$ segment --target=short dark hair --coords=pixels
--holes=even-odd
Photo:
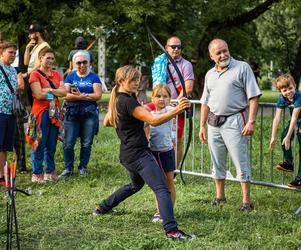
[[[17,50],[17,47],[15,43],[8,41],[4,41],[0,43],[0,51],[4,51],[8,48],[13,48]]]

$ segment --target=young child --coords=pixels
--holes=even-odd
[[[147,183],[156,195],[160,212],[163,222],[162,224],[168,239],[186,241],[195,238],[178,229],[177,224],[174,217],[172,200],[163,174],[148,147],[148,142],[144,130],[144,122],[155,126],[165,123],[190,106],[188,99],[183,97],[179,99],[179,104],[173,109],[165,113],[154,116],[139,104],[136,97],[136,93],[139,86],[139,82],[141,75],[139,71],[131,65],[120,67],[116,72],[115,81],[116,84],[112,91],[108,111],[104,119],[104,126],[110,125],[116,128],[117,134],[121,142],[120,149],[120,161],[124,167],[128,170],[131,180],[131,182],[120,188],[99,204],[96,208],[94,214],[99,215],[107,213],[124,200],[137,192]]]
[[[158,126],[149,125],[149,145],[152,153],[156,159],[158,164],[164,173],[166,178],[168,188],[170,192],[173,205],[175,204],[176,194],[175,186],[173,181],[174,175],[174,170],[176,169],[175,162],[175,157],[174,144],[176,137],[176,123],[175,118],[171,120]],[[155,111],[151,111],[152,115],[157,115],[165,113],[173,109],[174,108],[170,106],[171,92],[167,85],[160,84],[155,86],[153,90],[152,97],[152,102],[155,106]],[[162,222],[157,202],[157,199],[155,199],[156,208],[157,210],[153,217],[153,222]]]
[[[273,121],[271,138],[270,143],[270,149],[273,150],[276,144],[276,133],[281,120],[281,115],[283,110],[287,107],[291,105],[293,106],[293,109],[290,108],[291,119],[287,127],[283,130],[282,135],[282,149],[284,156],[284,162],[278,164],[276,168],[281,171],[290,172],[294,171],[293,159],[291,147],[291,142],[293,138],[295,126],[297,125],[297,136],[299,144],[299,169],[296,178],[287,185],[291,187],[301,188],[301,135],[300,131],[301,121],[301,116],[300,112],[301,108],[301,93],[296,89],[296,85],[294,80],[292,76],[288,74],[285,74],[278,77],[275,82],[277,88],[281,94],[278,99],[276,113]]]

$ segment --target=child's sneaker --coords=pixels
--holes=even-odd
[[[58,177],[55,172],[50,172],[52,173],[45,173],[44,176],[44,181],[49,181],[56,182],[58,179]]]
[[[32,174],[32,182],[39,183],[44,183],[45,182],[42,175],[40,174]]]
[[[281,171],[288,172],[293,172],[294,170],[294,165],[291,163],[287,161],[283,161],[285,162],[282,162],[277,165],[276,164],[276,169]]]
[[[301,178],[300,177],[296,177],[295,180],[294,180],[287,185],[290,187],[301,188]]]
[[[94,215],[99,216],[97,215],[102,215],[108,213],[109,211],[105,209],[102,205],[97,205],[93,213]]]
[[[177,231],[173,231],[166,233],[166,237],[172,240],[187,241],[191,241],[195,239],[195,235],[189,235],[180,230],[175,230]]]
[[[158,222],[162,223],[163,221],[160,215],[160,213],[155,213],[153,217],[152,222],[157,223]]]

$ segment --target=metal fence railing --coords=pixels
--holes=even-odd
[[[251,183],[259,185],[281,188],[296,190],[301,190],[299,189],[289,187],[286,185],[295,178],[299,165],[298,152],[297,148],[299,147],[296,137],[296,130],[295,128],[294,138],[291,145],[294,158],[294,173],[284,173],[275,169],[275,165],[283,160],[283,154],[281,148],[281,135],[282,129],[289,123],[290,116],[288,111],[284,111],[282,123],[278,130],[278,139],[276,148],[273,152],[269,149],[269,145],[273,119],[276,107],[274,103],[260,103],[258,111],[255,132],[253,136],[249,138],[250,161],[252,169],[252,179]],[[206,145],[200,143],[199,136],[199,113],[200,101],[192,100],[193,110],[194,111],[192,132],[193,134],[189,151],[184,164],[182,173],[185,174],[212,178],[211,171],[211,161],[207,143]],[[227,180],[238,181],[235,177],[235,168],[229,156],[227,174]],[[185,151],[188,135],[188,122],[186,122],[183,137],[183,151]],[[301,206],[299,209],[301,213]]]

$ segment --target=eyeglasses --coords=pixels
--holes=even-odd
[[[184,46],[180,45],[169,45],[167,46],[173,48],[171,49],[176,49],[176,48],[180,50],[184,48]]]
[[[85,65],[89,62],[85,60],[86,61],[80,61],[76,62],[76,66],[77,64],[78,66],[82,64]]]

